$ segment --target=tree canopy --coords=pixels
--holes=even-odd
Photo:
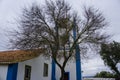
[[[115,78],[115,74],[105,71],[100,71],[102,72],[96,73],[97,74],[93,77],[102,78]]]
[[[94,48],[100,44],[106,41],[107,37],[104,33],[101,33],[101,30],[106,27],[106,23],[105,19],[103,15],[99,10],[92,7],[84,7],[84,13],[82,17],[79,17],[78,13],[75,13],[75,12],[68,3],[63,0],[55,0],[57,1],[47,0],[44,6],[39,6],[35,4],[28,8],[24,8],[22,14],[22,16],[20,16],[20,20],[18,22],[19,26],[19,30],[15,31],[15,35],[14,38],[10,39],[13,48],[20,49],[35,49],[42,48],[46,49],[46,52],[44,52],[44,55],[49,56],[52,58],[61,70],[61,80],[63,80],[65,69],[64,71],[67,62],[72,58],[75,58],[75,53],[74,51],[76,47],[76,43],[78,45],[80,45],[81,54],[83,54],[82,51],[84,52],[85,49],[89,46]],[[76,35],[73,35],[73,29],[76,33]],[[60,63],[59,60],[61,60],[61,57],[63,62],[64,63]]]
[[[101,49],[100,54],[102,58],[104,61],[105,65],[106,65],[112,69],[110,70],[113,70],[116,74],[120,76],[120,72],[117,66],[118,63],[120,63],[120,43],[118,42],[113,41],[112,43],[107,44],[103,44],[101,45]]]

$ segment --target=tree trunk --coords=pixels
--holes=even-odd
[[[64,80],[64,75],[65,71],[64,68],[61,68],[61,75],[60,80]]]
[[[111,68],[114,72],[115,71],[117,76],[120,76],[120,73],[117,67],[115,66],[118,64],[113,64]]]
[[[120,73],[117,68],[116,70],[113,70],[116,72],[117,76],[120,76]]]

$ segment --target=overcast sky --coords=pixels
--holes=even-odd
[[[6,33],[7,31],[11,29],[11,30],[16,27],[15,20],[21,13],[21,11],[23,7],[27,7],[31,5],[31,4],[36,2],[38,4],[43,4],[44,2],[44,0],[0,0],[0,51],[7,50],[9,49],[7,49],[8,43],[8,37]],[[109,28],[106,29],[106,33],[111,34],[113,35],[112,39],[116,41],[120,41],[120,0],[67,0],[72,6],[73,8],[81,14],[81,8],[83,5],[94,6],[96,8],[100,9],[103,13],[106,19],[109,23]],[[90,59],[83,64],[82,65],[83,75],[87,75],[88,76],[93,75],[97,72],[104,70],[109,70],[108,68],[104,66],[103,62],[98,55],[95,55],[95,58]]]

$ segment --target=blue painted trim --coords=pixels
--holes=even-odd
[[[8,66],[7,79],[5,80],[17,80],[17,73],[18,67],[18,63],[14,63],[16,64],[9,64]]]
[[[70,80],[70,72],[64,72],[68,74],[68,80]]]
[[[56,80],[56,67],[55,62],[52,58],[52,67],[51,76],[51,80]]]
[[[82,80],[81,69],[81,65],[80,54],[79,45],[77,43],[75,47],[76,57],[76,80]],[[74,18],[73,28],[73,32],[74,42],[76,39],[76,23],[75,22],[76,20]]]
[[[70,80],[70,72],[68,72],[69,78],[68,80]]]
[[[75,80],[82,80],[81,68],[81,64],[80,55],[79,45],[76,45],[76,77],[77,79]]]

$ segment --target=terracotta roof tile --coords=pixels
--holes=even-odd
[[[10,64],[20,62],[27,60],[32,59],[39,56],[43,51],[43,49],[35,49],[33,50],[18,50],[8,51],[4,51],[0,52],[0,64]]]

